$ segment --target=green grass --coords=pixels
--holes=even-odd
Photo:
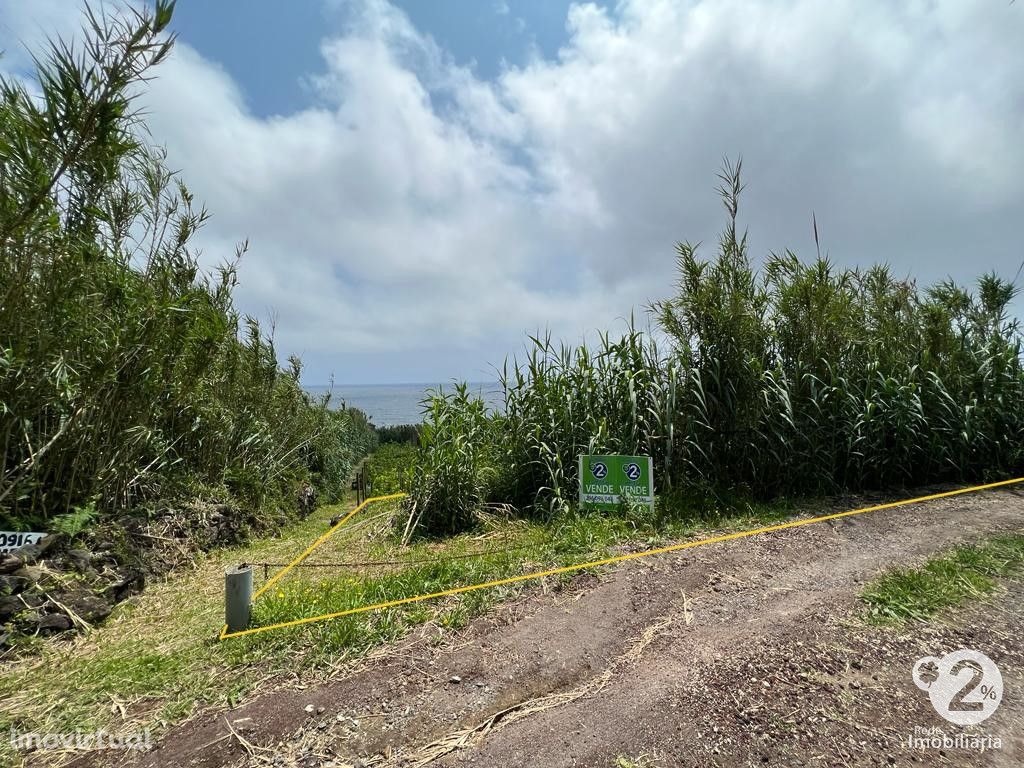
[[[155,733],[203,708],[232,705],[246,698],[264,680],[276,678],[314,682],[346,663],[426,622],[436,622],[439,640],[519,591],[537,589],[537,582],[477,591],[458,596],[219,642],[215,640],[223,622],[223,568],[238,562],[287,562],[321,534],[339,507],[323,507],[306,520],[286,528],[280,538],[206,556],[193,570],[179,573],[121,604],[105,624],[77,641],[38,641],[31,656],[0,664],[0,731],[62,732],[103,728],[114,734],[151,726]],[[792,509],[781,505],[712,510],[700,519],[672,502],[657,515],[638,518],[570,513],[546,524],[517,521],[493,521],[478,530],[446,540],[421,541],[402,549],[393,535],[338,534],[310,558],[311,562],[341,559],[432,559],[430,563],[360,573],[354,569],[309,569],[285,578],[256,603],[254,621],[259,625],[361,605],[601,557],[618,544],[640,549],[678,539],[702,536],[710,530],[741,530],[782,518]],[[18,764],[6,741],[0,740],[0,764]],[[484,550],[487,554],[469,559],[456,556]],[[568,575],[547,582],[556,585],[572,580]]]
[[[418,540],[410,546],[400,547],[394,535],[381,539],[375,534],[370,545],[357,551],[359,561],[403,560],[410,564],[361,574],[355,569],[333,568],[292,571],[255,604],[253,626],[265,626],[342,611],[549,569],[574,565],[608,556],[612,547],[628,542],[636,549],[655,547],[668,541],[691,537],[710,525],[739,529],[779,520],[792,511],[792,505],[779,503],[728,510],[712,509],[699,516],[669,500],[652,515],[646,510],[608,515],[571,510],[546,523],[517,519],[491,522],[479,530],[439,540]],[[289,643],[293,637],[315,634],[320,652],[344,652],[347,648],[368,646],[393,639],[415,625],[432,618],[455,629],[524,585],[518,583],[377,611],[263,633],[248,643]],[[315,551],[307,563],[336,563],[355,553],[354,542],[336,543],[331,539]],[[555,582],[568,582],[582,571],[552,576]]]
[[[1024,535],[1008,535],[994,538],[980,544],[958,546],[941,555],[932,558],[920,567],[892,569],[868,585],[860,596],[867,606],[867,618],[872,623],[884,625],[900,625],[917,620],[927,620],[966,601],[986,596],[996,589],[999,578],[1019,573],[1024,563]]]
[[[367,466],[373,495],[382,495],[408,491],[412,478],[412,467],[417,450],[416,446],[408,443],[387,443],[379,445],[367,462]]]
[[[223,568],[242,561],[274,561],[290,559],[327,528],[327,521],[339,508],[323,507],[307,519],[284,530],[280,538],[262,541],[247,547],[215,552],[202,558],[193,569],[176,574],[117,606],[109,620],[86,636],[69,641],[37,641],[22,649],[25,657],[0,663],[0,731],[63,732],[104,728],[112,733],[129,732],[141,726],[156,727],[185,718],[201,706],[235,703],[261,679],[296,669],[301,672],[338,660],[317,652],[313,636],[292,641],[290,648],[279,644],[218,643],[216,638],[223,621]],[[6,740],[0,740],[0,765],[18,764]]]

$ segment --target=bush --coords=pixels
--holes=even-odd
[[[412,482],[417,450],[415,445],[404,443],[384,443],[377,448],[367,462],[368,475],[373,495],[384,495],[409,491]]]
[[[432,535],[451,534],[467,528],[473,521],[475,512],[488,496],[489,483],[493,475],[494,423],[488,416],[483,401],[470,395],[468,385],[456,384],[453,392],[431,391],[424,403],[425,421],[421,428],[421,445],[412,479],[408,521],[405,532],[406,539],[414,532]]]

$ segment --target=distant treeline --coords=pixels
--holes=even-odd
[[[1007,312],[1017,288],[993,275],[981,276],[974,293],[948,281],[923,289],[883,267],[840,269],[821,256],[806,264],[789,252],[771,255],[759,271],[752,266],[745,236],[736,225],[742,178],[738,164],[726,166],[719,189],[729,216],[714,259],[702,259],[692,244],[678,244],[678,279],[675,296],[651,306],[661,342],[632,328],[621,338],[602,337],[597,347],[556,345],[548,338],[532,338],[526,360],[507,365],[503,379],[505,414],[493,414],[464,387],[436,393],[426,415],[408,514],[419,531],[448,532],[469,527],[483,504],[513,504],[522,514],[550,516],[569,508],[577,494],[577,456],[586,453],[644,453],[654,457],[657,490],[699,501],[731,496],[760,498],[1001,478],[1020,473],[1024,465],[1024,381],[1019,324]]]
[[[271,338],[254,318],[241,316],[232,303],[238,253],[212,275],[203,274],[192,242],[207,216],[180,179],[168,170],[162,153],[146,142],[148,132],[132,100],[174,44],[166,32],[173,4],[158,1],[155,9],[92,19],[84,43],[76,49],[58,41],[39,56],[35,94],[18,79],[4,78],[0,87],[0,431],[3,464],[0,473],[0,528],[46,528],[64,515],[142,514],[151,503],[195,496],[229,500],[252,515],[293,511],[300,488],[312,482],[328,500],[339,496],[355,461],[371,449],[377,437],[362,412],[331,410],[302,391],[298,359],[282,370]]]
[[[391,425],[393,426],[376,427],[376,433],[380,444],[419,444],[420,429],[419,425]]]

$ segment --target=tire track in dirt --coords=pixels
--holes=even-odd
[[[756,571],[744,585],[728,578],[713,584],[722,590],[690,604],[695,618],[650,646],[643,660],[602,689],[600,696],[578,701],[499,731],[472,748],[452,753],[434,766],[612,766],[618,756],[646,755],[650,765],[973,765],[1018,766],[1024,763],[1024,645],[1024,586],[1017,580],[995,601],[970,608],[952,625],[919,626],[901,633],[857,625],[857,577],[845,584],[844,572],[833,570],[817,583],[804,583],[802,598],[775,598],[764,590],[780,589],[777,579]],[[972,732],[1001,734],[1003,748],[989,753],[914,753],[904,743],[915,727],[943,727],[950,735],[961,730],[942,722],[908,675],[914,660],[960,647],[979,648],[999,663],[1008,695],[992,721]],[[875,558],[858,553],[865,577],[875,572]],[[1008,530],[1022,531],[1020,507]],[[785,555],[792,542],[786,542],[778,554]]]

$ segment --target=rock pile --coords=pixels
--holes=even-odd
[[[0,556],[0,652],[9,645],[13,635],[49,635],[74,629],[83,630],[107,618],[117,603],[142,590],[146,581],[191,563],[197,553],[240,543],[253,534],[274,531],[294,517],[281,509],[265,507],[247,509],[214,500],[194,499],[143,513],[108,520],[73,540],[62,534],[47,535],[38,542]],[[297,490],[296,509],[303,518],[311,512],[317,500],[313,487],[306,485]]]
[[[105,619],[110,613],[115,603],[141,588],[145,580],[143,574],[126,567],[111,549],[89,549],[70,547],[66,537],[59,533],[0,557],[0,645],[6,644],[12,631],[27,634],[47,635],[77,627],[83,629]]]

